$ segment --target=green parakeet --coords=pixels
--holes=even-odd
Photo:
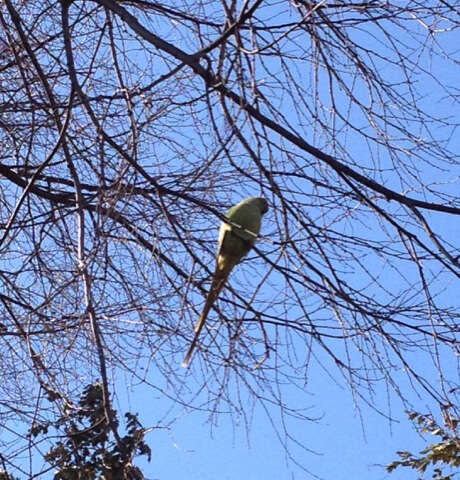
[[[201,316],[195,328],[195,335],[185,358],[181,365],[185,367],[188,366],[200,333],[203,327],[209,312],[215,301],[222,290],[233,267],[241,261],[244,256],[246,256],[254,244],[260,231],[262,217],[268,210],[268,203],[263,197],[252,197],[244,200],[235,205],[228,210],[225,215],[229,222],[223,221],[220,227],[218,241],[218,249],[216,259],[216,266],[211,285]]]

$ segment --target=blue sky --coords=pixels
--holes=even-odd
[[[211,425],[204,414],[197,412],[187,412],[179,407],[167,416],[176,420],[169,428],[161,428],[148,433],[147,440],[153,451],[152,463],[139,462],[148,478],[165,480],[183,478],[194,480],[235,480],[243,477],[258,480],[318,478],[340,480],[346,480],[350,478],[376,480],[391,478],[397,480],[418,478],[411,471],[397,470],[390,475],[386,473],[384,466],[397,459],[396,450],[407,450],[417,453],[425,444],[403,412],[403,408],[398,401],[394,401],[392,412],[394,421],[390,422],[382,415],[360,403],[359,411],[355,408],[350,391],[345,387],[341,388],[318,370],[313,372],[304,394],[298,393],[287,399],[293,403],[302,403],[311,417],[318,421],[287,421],[290,434],[311,451],[304,450],[291,442],[287,442],[295,460],[312,474],[306,472],[287,457],[283,447],[264,413],[257,409],[247,433],[243,424],[236,425],[229,415],[221,415],[215,425]],[[140,418],[145,427],[152,425],[152,419],[158,418],[162,408],[169,410],[171,404],[160,397],[153,397],[150,390],[143,395],[134,394],[130,403],[131,411],[140,411]],[[280,428],[279,416],[275,407],[272,412],[277,428]],[[381,401],[386,396],[382,388],[377,396]]]

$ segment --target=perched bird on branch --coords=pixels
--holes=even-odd
[[[251,197],[240,202],[229,209],[225,214],[226,220],[222,221],[220,228],[218,240],[218,249],[216,257],[216,266],[211,285],[201,316],[195,328],[195,334],[182,366],[187,367],[189,364],[200,333],[205,323],[208,313],[222,290],[231,271],[248,253],[254,244],[258,236],[260,230],[262,217],[268,210],[268,203],[263,197]]]

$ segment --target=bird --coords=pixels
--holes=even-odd
[[[182,364],[183,367],[188,367],[199,336],[211,308],[225,285],[231,271],[249,252],[257,239],[261,226],[262,217],[268,210],[268,203],[264,197],[251,197],[243,200],[233,206],[226,212],[225,217],[220,226],[216,259],[216,265],[211,284],[202,313],[194,329],[195,334],[191,344]]]

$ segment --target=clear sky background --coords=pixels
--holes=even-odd
[[[201,412],[191,412],[177,407],[166,418],[178,418],[169,428],[154,430],[146,437],[153,453],[152,463],[139,462],[148,478],[163,480],[186,478],[193,480],[235,480],[241,478],[260,480],[319,478],[330,480],[366,479],[371,480],[391,479],[398,480],[419,478],[412,470],[399,469],[387,475],[384,466],[397,459],[396,450],[407,450],[416,453],[426,446],[424,440],[416,433],[404,412],[400,402],[394,401],[391,421],[359,401],[359,409],[355,408],[349,388],[338,385],[317,366],[311,369],[310,381],[304,392],[293,392],[287,396],[287,403],[304,405],[310,417],[319,419],[311,422],[290,420],[288,424],[290,435],[312,451],[305,450],[288,441],[289,448],[294,458],[289,460],[282,446],[265,414],[257,408],[247,436],[244,425],[235,425],[229,416],[224,414],[220,416],[217,425],[211,425]],[[140,413],[140,419],[144,426],[152,425],[160,412],[170,410],[170,403],[159,396],[154,398],[150,390],[140,397],[138,390],[131,400],[131,411]],[[376,400],[384,410],[387,393],[383,388],[377,388]],[[279,429],[281,424],[275,407],[272,413]],[[297,466],[293,460],[302,465],[309,473]],[[426,439],[432,441],[429,434]]]

